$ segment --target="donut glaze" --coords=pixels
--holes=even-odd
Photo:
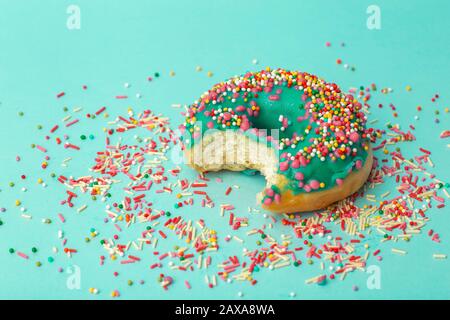
[[[290,197],[301,194],[311,194],[342,186],[349,175],[362,169],[369,158],[371,164],[370,142],[372,131],[365,128],[366,116],[362,110],[362,106],[353,95],[343,93],[335,83],[328,83],[314,75],[302,72],[268,68],[259,72],[248,72],[215,85],[188,108],[185,123],[180,127],[189,135],[185,142],[185,147],[188,151],[201,141],[204,133],[210,129],[236,131],[244,136],[261,138],[261,132],[270,145],[275,150],[278,157],[276,172],[283,183],[269,183],[261,197],[263,207],[269,208],[283,201],[282,197],[289,192]],[[279,129],[277,140],[271,133],[271,129]]]

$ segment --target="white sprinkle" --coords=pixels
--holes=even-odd
[[[404,255],[408,253],[407,252],[403,250],[393,248],[392,247],[391,252],[398,254]]]

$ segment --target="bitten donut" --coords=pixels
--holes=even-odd
[[[353,95],[343,93],[336,84],[327,82],[311,74],[281,69],[272,70],[268,68],[259,72],[249,72],[213,86],[187,109],[185,123],[179,127],[184,134],[183,147],[188,164],[200,172],[224,170],[242,171],[247,170],[259,171],[266,179],[266,188],[257,196],[264,208],[276,213],[289,213],[318,210],[344,198],[355,192],[364,184],[371,170],[373,160],[370,144],[374,130],[365,128],[366,118],[361,105]]]

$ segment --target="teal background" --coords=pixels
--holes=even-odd
[[[124,114],[129,105],[136,111],[147,107],[170,116],[174,125],[181,121],[180,110],[170,107],[174,103],[189,104],[213,84],[233,75],[267,66],[308,71],[338,84],[345,90],[351,87],[376,83],[379,89],[391,86],[395,91],[386,97],[378,93],[371,102],[378,127],[389,121],[406,126],[412,122],[416,127],[417,142],[401,144],[403,152],[416,156],[418,147],[423,146],[432,151],[436,175],[445,182],[450,180],[447,141],[439,138],[439,132],[450,127],[444,109],[449,106],[450,42],[448,38],[450,1],[364,1],[213,1],[209,0],[163,1],[48,1],[0,0],[0,207],[8,208],[0,217],[4,223],[0,228],[0,298],[59,299],[108,298],[112,289],[119,289],[123,298],[177,299],[188,298],[237,298],[237,292],[242,291],[247,299],[290,299],[289,292],[296,292],[296,299],[396,299],[401,298],[450,299],[449,260],[436,261],[432,257],[433,253],[450,254],[449,206],[442,210],[431,210],[429,226],[441,234],[442,244],[433,243],[424,233],[408,243],[396,243],[394,247],[408,250],[406,257],[390,253],[390,244],[381,245],[384,260],[380,264],[382,290],[369,290],[365,285],[367,274],[355,271],[343,281],[336,280],[324,286],[305,285],[304,280],[320,273],[319,265],[260,272],[256,277],[258,284],[252,287],[247,283],[219,284],[215,289],[207,289],[203,279],[205,271],[186,274],[171,273],[176,281],[166,293],[155,281],[161,270],[148,270],[147,263],[124,266],[108,263],[103,268],[98,265],[98,256],[105,253],[97,243],[83,243],[92,226],[104,236],[111,235],[113,227],[102,224],[104,214],[101,203],[91,204],[81,215],[58,204],[65,194],[58,182],[49,178],[49,172],[83,175],[91,164],[95,151],[103,147],[102,119],[92,124],[85,119],[70,131],[70,136],[93,133],[99,138],[83,144],[83,153],[73,153],[74,159],[65,170],[58,164],[69,154],[54,144],[47,144],[52,161],[47,171],[41,170],[42,153],[29,147],[31,143],[42,143],[45,133],[64,116],[63,107],[83,106],[80,116],[106,104],[111,115]],[[253,205],[254,196],[264,185],[264,178],[221,172],[225,184],[217,186],[217,201],[242,202],[241,215],[245,215],[247,205]],[[56,231],[63,228],[71,245],[80,250],[71,260],[59,254],[52,265],[46,261],[54,245],[60,246]],[[230,232],[216,209],[212,211],[196,209],[184,212],[197,219],[205,217],[208,224],[216,228],[221,238]],[[81,271],[81,290],[69,290],[66,285],[67,273],[57,273],[58,266],[66,267],[72,264],[79,266]],[[366,8],[374,3],[381,8],[382,30],[368,30]],[[66,29],[67,7],[71,3],[81,8],[81,30]],[[34,217],[29,221],[21,218],[19,209],[13,203],[18,198]],[[29,253],[33,258],[29,262],[7,252],[10,247]],[[240,193],[234,192],[226,199],[222,196],[227,184],[240,184]],[[220,249],[219,257],[241,250],[234,242]],[[337,57],[357,69],[353,72],[335,64]],[[65,215],[67,222],[62,228],[55,217],[59,211]],[[400,116],[394,120],[388,105],[391,101],[397,108]],[[126,286],[127,279],[147,281],[144,285]],[[251,218],[251,226],[261,225],[264,219],[259,215]],[[162,77],[150,83],[145,79],[159,71]],[[113,99],[117,94],[129,94],[131,99],[120,101]],[[276,225],[270,234],[275,235],[288,231]],[[102,291],[97,297],[88,293],[90,286]],[[45,189],[35,182],[40,176],[49,185]],[[380,195],[394,186],[388,184],[377,190]],[[440,124],[434,124],[435,110],[440,110]],[[187,292],[183,280],[188,278],[193,288]],[[50,225],[42,224],[41,219],[48,217],[55,221]],[[430,100],[435,93],[441,94],[439,101],[433,104]],[[54,95],[65,90],[66,96],[58,101]],[[35,256],[29,252],[33,245],[40,249]],[[44,263],[40,269],[34,265],[36,259]],[[205,70],[200,73],[194,70],[199,64]],[[415,111],[418,104],[424,109],[420,114]],[[20,174],[27,174],[27,181],[20,180]],[[111,274],[116,270],[121,273],[116,279]],[[169,70],[174,70],[177,76],[169,77]],[[207,70],[213,72],[213,78],[206,77]],[[132,84],[128,90],[122,86],[125,82]],[[25,194],[19,190],[22,186],[29,188]],[[333,44],[329,49],[324,46],[327,40]],[[8,186],[11,180],[17,184],[13,189]],[[142,93],[142,99],[133,98],[136,93]],[[17,154],[23,158],[21,162],[14,161]],[[45,126],[42,132],[35,127],[39,124]],[[80,90],[84,83],[89,87],[87,91]],[[213,257],[213,266],[222,259]],[[411,93],[405,90],[406,85],[413,87]],[[380,102],[386,106],[382,109],[375,107]],[[352,285],[358,285],[359,291],[352,291]],[[412,118],[417,114],[421,115],[418,122]],[[259,65],[252,64],[252,59],[258,59]],[[163,205],[165,198],[155,200]]]

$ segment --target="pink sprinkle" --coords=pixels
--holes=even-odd
[[[277,95],[271,95],[267,98],[271,101],[276,101],[280,100],[280,97]]]
[[[65,219],[63,215],[60,213],[58,213],[58,216],[62,223],[65,223]]]
[[[316,180],[311,180],[309,183],[310,187],[315,190],[316,190],[320,187],[320,183]]]
[[[304,174],[301,172],[296,172],[295,177],[296,180],[304,180]]]
[[[281,162],[280,165],[280,171],[286,171],[289,167],[289,165],[287,161],[283,161],[285,162]]]
[[[46,152],[48,151],[43,147],[39,145],[36,145],[36,148],[41,151],[45,153]]]
[[[79,119],[76,119],[66,124],[66,127],[69,127],[78,122],[79,122]]]
[[[29,257],[25,254],[21,252],[17,252],[17,255],[25,259],[29,259]]]
[[[249,125],[248,119],[247,121],[246,119],[242,121],[240,127],[241,130],[245,131],[249,129],[250,127],[250,123]]]
[[[280,194],[276,194],[274,197],[275,203],[280,203],[281,199],[281,195]]]
[[[359,141],[359,134],[356,132],[351,132],[350,135],[350,137],[349,137],[352,142],[357,143],[355,142]]]
[[[294,160],[293,162],[292,160],[291,167],[295,169],[295,168],[299,168],[300,166],[300,161],[298,160]]]
[[[60,98],[65,95],[65,92],[61,92],[57,94],[57,98]]]

